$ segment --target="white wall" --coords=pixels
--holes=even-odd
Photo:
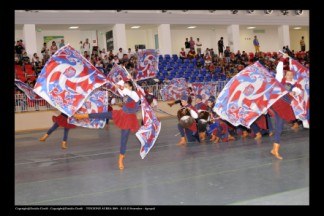
[[[259,41],[260,45],[260,51],[267,52],[279,52],[277,51],[283,47],[280,48],[278,42],[279,38],[278,37],[278,28],[276,27],[270,27],[268,28],[261,28],[265,30],[265,32],[263,33],[253,33],[253,29],[250,30],[245,28],[240,28],[240,51],[252,52],[256,52],[255,51],[253,43],[254,36],[256,35]]]
[[[146,45],[146,49],[152,49],[155,47],[149,47],[148,40],[148,30],[144,30],[136,29],[134,30],[126,30],[126,37],[127,45],[127,49],[130,48],[134,53],[135,49],[135,45],[139,44],[143,44]]]
[[[216,53],[218,54],[218,48],[217,43],[221,36],[222,37],[224,38],[224,45],[226,46],[228,45],[228,41],[226,29],[224,28],[225,29],[207,30],[171,30],[172,46],[172,54],[176,54],[178,55],[181,49],[181,48],[185,48],[184,44],[185,42],[185,38],[188,38],[189,41],[191,36],[192,37],[195,42],[197,38],[199,38],[201,43],[202,43],[202,52],[203,52],[208,48],[213,48]]]
[[[309,46],[309,31],[308,29],[304,30],[296,30],[292,29],[291,31],[290,29],[290,50],[300,51],[300,41],[302,36],[304,36],[305,45],[306,47],[306,51],[308,51],[310,47]]]
[[[15,28],[15,41],[20,40],[20,39],[24,40],[23,34],[23,30],[16,30]]]

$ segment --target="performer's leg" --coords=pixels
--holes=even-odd
[[[58,123],[55,122],[52,126],[43,137],[39,138],[40,141],[45,141],[52,132],[56,130],[59,126]]]
[[[260,128],[254,121],[251,125],[251,128],[255,134],[255,139],[257,140],[262,138],[262,136]]]
[[[64,128],[64,131],[63,140],[61,144],[61,148],[63,149],[67,149],[67,142],[69,130],[69,128]]]
[[[127,130],[121,130],[121,135],[120,148],[120,152],[118,164],[120,170],[123,170],[124,169],[124,165],[123,161],[125,157],[126,147],[128,138],[130,133],[130,129],[125,129]]]
[[[273,154],[277,159],[281,159],[283,158],[279,155],[280,141],[280,137],[283,129],[284,121],[274,110],[275,118],[275,132],[273,148],[272,147],[271,154]]]
[[[206,138],[206,131],[207,123],[204,123],[200,120],[198,120],[198,125],[197,123],[199,133],[199,137],[201,141],[204,141]]]
[[[194,132],[191,130],[187,128],[185,128],[185,132],[188,140],[188,142],[195,142],[197,138],[198,142],[199,142],[199,140],[198,131]]]
[[[271,118],[269,114],[266,114],[266,118],[268,130],[269,132],[269,136],[273,136],[273,127]]]
[[[185,134],[185,130],[178,122],[178,126],[177,124],[178,128],[179,131],[181,136],[180,141],[176,144],[178,145],[182,145],[186,144]]]

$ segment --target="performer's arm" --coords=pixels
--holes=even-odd
[[[124,90],[121,90],[123,94],[128,96],[132,98],[135,102],[138,102],[139,101],[139,97],[137,93],[134,91],[132,91],[126,88],[122,89]]]
[[[294,87],[292,90],[292,94],[295,96],[299,95],[300,93],[301,95],[301,89],[297,87]]]
[[[115,98],[112,98],[111,103],[111,105],[114,105],[116,102]]]
[[[153,102],[153,107],[156,107],[157,105],[157,100],[155,99],[154,98],[152,104]]]
[[[193,118],[196,119],[198,118],[198,113],[193,109],[189,107],[190,113]]]

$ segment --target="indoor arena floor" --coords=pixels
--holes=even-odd
[[[15,205],[141,205],[309,205],[309,130],[300,128],[297,132],[293,131],[286,125],[282,137],[280,153],[284,160],[277,160],[270,153],[272,146],[272,137],[264,136],[259,143],[251,138],[215,144],[209,142],[205,144],[189,143],[185,146],[175,146],[179,139],[176,119],[162,119],[162,128],[158,139],[146,158],[142,159],[139,154],[140,144],[134,133],[129,137],[125,161],[125,170],[119,171],[117,164],[119,152],[120,130],[110,123],[109,129],[94,129],[78,128],[70,130],[67,150],[61,150],[60,145],[63,135],[63,129],[59,128],[44,142],[37,141],[46,131],[20,132],[15,134]]]

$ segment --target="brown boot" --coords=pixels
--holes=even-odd
[[[256,133],[256,134],[254,139],[257,140],[262,138],[262,134],[260,132]]]
[[[291,128],[292,129],[298,129],[299,127],[299,125],[296,121]]]
[[[229,141],[234,140],[235,140],[235,137],[231,136],[233,135],[228,134],[228,139]]]
[[[219,142],[220,138],[216,136],[216,138],[214,142],[213,143],[215,144]]]
[[[276,158],[282,160],[280,159],[284,159],[279,155],[279,151],[280,145],[281,144],[275,143],[274,142],[273,147],[271,151],[271,154],[275,156]]]
[[[125,157],[125,155],[121,154],[119,156],[118,165],[120,170],[123,170],[124,169],[124,165],[123,161]]]
[[[212,134],[212,139],[211,137],[210,141],[214,141],[216,139],[216,135]]]
[[[186,144],[186,140],[185,137],[181,137],[180,141],[176,144],[179,145],[185,145]]]
[[[86,112],[85,114],[75,114],[72,116],[78,120],[85,119],[85,118],[89,118],[89,116]]]
[[[269,133],[269,137],[273,136],[274,134],[275,133],[271,132]]]
[[[62,141],[61,146],[62,149],[67,149],[67,142],[66,141]]]
[[[206,139],[206,132],[200,132],[199,135],[199,137],[201,141],[205,141]]]
[[[241,137],[244,138],[248,137],[249,133],[247,131],[243,131],[243,133]]]
[[[171,108],[175,103],[175,101],[174,101],[167,103]]]
[[[46,139],[47,139],[49,135],[47,134],[46,133],[43,137],[39,138],[39,141],[46,141]]]

